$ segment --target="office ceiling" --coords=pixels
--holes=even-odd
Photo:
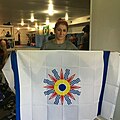
[[[32,13],[34,13],[34,17],[39,25],[41,25],[45,24],[46,18],[49,18],[50,22],[54,23],[58,18],[64,18],[66,12],[68,12],[69,17],[69,21],[73,21],[75,19],[80,17],[89,16],[90,12],[90,0],[52,0],[53,6],[54,9],[56,13],[55,12],[53,16],[47,15],[49,14],[44,11],[48,9],[48,5],[50,0],[0,0],[0,25],[4,24],[5,23],[10,22],[12,25],[17,26],[20,24],[22,18],[24,21],[26,26],[28,24],[32,25],[35,23],[31,23],[29,19],[30,19],[31,16],[29,15]]]

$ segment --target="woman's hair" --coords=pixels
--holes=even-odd
[[[55,26],[55,28],[53,29],[55,29],[61,24],[66,26],[68,31],[68,25],[67,21],[66,21],[63,19],[59,18],[56,23]]]

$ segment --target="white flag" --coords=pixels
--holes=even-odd
[[[104,95],[102,103],[101,115],[105,118],[109,120],[109,119],[113,119],[114,112],[116,104],[117,97],[119,89],[120,81],[120,57],[118,52],[111,52],[109,57],[109,61],[107,73],[106,82],[104,93]]]
[[[14,76],[16,89],[16,115],[17,113],[16,119],[19,120],[93,120],[97,116],[99,108],[101,105],[100,114],[103,114],[105,103],[108,94],[104,92],[105,96],[100,100],[101,92],[103,85],[103,75],[104,68],[103,51],[92,52],[86,51],[87,52],[75,51],[50,51],[44,50],[46,51],[34,50],[19,50],[11,54],[11,58],[12,68],[14,72]],[[108,113],[105,112],[103,116],[109,118],[113,113],[115,107],[116,99],[114,99],[114,108]],[[8,73],[5,69],[8,63],[7,63],[3,70],[6,76]],[[105,84],[105,89],[107,92],[107,88]],[[107,75],[107,83],[109,78]],[[117,85],[116,91],[118,91],[118,87]],[[101,100],[103,104],[99,104]],[[118,82],[117,78],[115,82]],[[117,92],[116,95],[117,98]],[[109,69],[110,71],[110,66]]]

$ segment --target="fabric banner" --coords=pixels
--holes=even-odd
[[[3,71],[9,82],[13,80],[13,77],[9,78],[8,76],[13,76],[13,72],[14,74],[16,93],[16,120],[93,120],[98,115],[99,107],[101,108],[99,114],[108,119],[113,117],[119,85],[119,75],[118,71],[119,67],[118,67],[120,62],[118,53],[111,53],[110,55],[108,67],[106,67],[106,80],[103,92],[102,91],[103,87],[103,79],[105,63],[103,57],[104,52],[100,51],[68,51],[60,50],[62,51],[32,50],[18,50],[12,53],[5,66],[3,69]],[[100,97],[102,92],[103,96],[102,99]]]
[[[106,83],[105,87],[103,100],[102,105],[101,115],[105,118],[109,120],[109,119],[112,120],[114,116],[114,112],[116,104],[117,97],[119,89],[120,81],[120,54],[117,52],[111,52],[110,54],[108,68],[107,72]]]

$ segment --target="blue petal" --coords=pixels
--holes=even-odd
[[[77,90],[70,90],[71,93],[75,94],[80,95],[80,92]]]
[[[64,97],[67,102],[68,105],[72,104],[72,103],[68,96],[66,94]]]
[[[57,97],[56,96],[54,104],[58,105],[60,97],[58,94]]]
[[[50,85],[54,85],[54,82],[47,79],[43,79],[45,80],[42,82],[49,84]]]
[[[57,69],[53,69],[52,71],[56,79],[59,80],[60,78],[60,76],[59,76],[57,71],[55,70]]]
[[[70,69],[67,69],[65,70],[64,79],[67,80],[70,73]]]
[[[48,94],[54,93],[54,90],[49,90],[44,92],[45,95],[50,95]]]
[[[70,85],[71,84],[72,85],[76,84],[80,82],[80,79],[78,78],[75,80],[71,81]]]

